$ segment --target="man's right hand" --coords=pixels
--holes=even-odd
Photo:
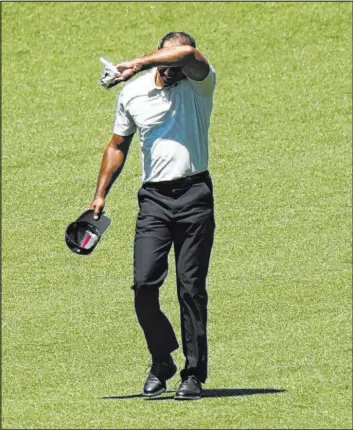
[[[105,203],[105,199],[102,197],[96,197],[92,202],[89,209],[90,209],[94,210],[94,219],[99,219],[100,215],[101,216]]]

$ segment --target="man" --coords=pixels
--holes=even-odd
[[[208,170],[208,135],[215,83],[215,72],[204,55],[197,50],[194,39],[186,33],[176,32],[166,34],[157,50],[149,55],[115,66],[121,74],[116,80],[117,84],[126,81],[141,71],[152,69],[123,87],[120,93],[115,124],[112,138],[104,154],[95,197],[90,207],[98,217],[104,206],[104,197],[121,170],[134,133],[139,130],[143,165],[143,184],[138,193],[139,206],[134,247],[134,284],[135,308],[138,320],[143,330],[152,359],[152,367],[144,387],[144,396],[156,396],[166,391],[166,381],[174,375],[177,369],[170,354],[179,347],[171,324],[159,307],[159,289],[166,277],[168,268],[168,254],[173,243],[175,252],[178,297],[180,306],[183,351],[186,359],[185,366],[181,373],[182,382],[175,396],[177,400],[199,399],[202,394],[202,385],[207,379],[207,302],[206,281],[215,227],[214,218],[212,182]]]

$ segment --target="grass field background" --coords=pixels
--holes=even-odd
[[[2,3],[2,374],[2,428],[31,429],[197,428],[352,429],[351,269],[352,3],[162,3]],[[141,174],[139,139],[135,137],[123,174],[107,198],[106,210],[114,222],[91,257],[79,257],[69,252],[64,243],[65,227],[87,208],[93,196],[102,154],[111,134],[118,90],[107,92],[98,86],[101,69],[99,54],[117,62],[152,52],[164,34],[173,30],[191,32],[219,74],[210,134],[211,172],[214,180],[217,229],[209,277],[210,315],[209,319],[210,373],[205,389],[220,390],[198,402],[176,403],[167,392],[163,401],[113,398],[141,393],[150,359],[132,307],[132,247]],[[162,290],[162,306],[180,335],[174,264],[171,256],[170,275]],[[181,349],[174,356],[180,368],[184,365]],[[180,380],[175,376],[168,385],[172,391]],[[234,390],[227,398],[221,390]],[[260,393],[272,389],[284,392]]]

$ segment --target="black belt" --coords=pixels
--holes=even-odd
[[[145,188],[164,188],[162,189],[171,188],[184,187],[190,185],[210,180],[210,175],[208,170],[205,171],[191,176],[189,176],[169,181],[149,182],[144,183],[142,187]]]

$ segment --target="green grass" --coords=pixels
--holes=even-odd
[[[195,428],[352,429],[351,326],[351,268],[352,16],[352,3],[2,3],[2,212],[3,254],[2,326],[3,428],[34,429]],[[210,135],[211,169],[214,181],[217,229],[209,278],[210,316],[209,321],[210,375],[206,389],[279,389],[284,393],[208,398],[194,402],[103,399],[140,393],[150,359],[132,307],[132,249],[141,171],[138,138],[134,142],[123,173],[108,198],[106,209],[114,222],[91,257],[81,258],[67,251],[63,238],[66,226],[88,207],[93,195],[102,154],[112,131],[117,91],[106,92],[97,85],[101,72],[99,54],[117,62],[153,51],[164,34],[175,29],[192,33],[219,73]],[[180,338],[173,258],[169,277],[162,291],[162,306],[171,319]],[[181,350],[174,355],[180,368],[184,362]],[[168,384],[171,390],[178,382],[177,376]]]

